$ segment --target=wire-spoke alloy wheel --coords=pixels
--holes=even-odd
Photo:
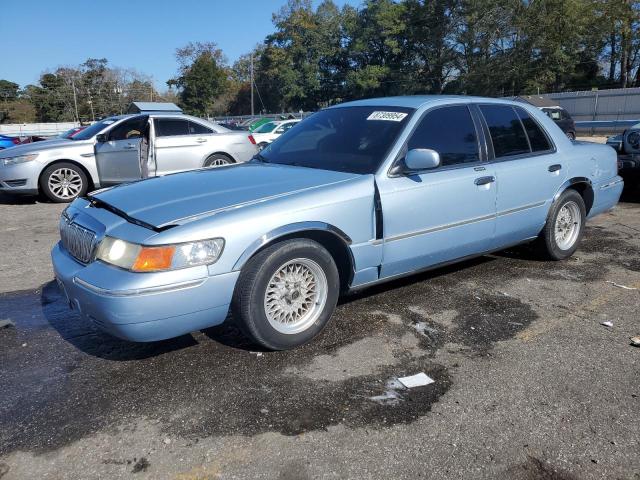
[[[313,325],[324,309],[327,299],[327,278],[322,268],[313,260],[305,258],[296,258],[285,263],[278,268],[269,281],[264,297],[264,305],[265,313],[270,324],[277,331],[284,334],[295,334],[303,331]]]
[[[57,197],[63,200],[70,200],[75,198],[83,190],[83,180],[79,174],[74,170],[70,168],[58,168],[50,174],[48,181],[49,190]]]
[[[562,206],[556,218],[554,229],[555,240],[558,247],[563,250],[569,250],[575,243],[578,238],[580,232],[582,219],[580,210],[576,202],[572,201],[569,201]]]
[[[294,348],[309,342],[323,330],[330,320],[340,294],[340,275],[332,254],[321,244],[308,238],[293,238],[280,241],[268,246],[251,257],[243,267],[237,281],[232,302],[232,316],[235,323],[252,342],[271,350],[284,350]]]

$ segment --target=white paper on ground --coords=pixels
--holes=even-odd
[[[428,376],[423,372],[420,373],[410,376],[399,378],[398,377],[398,381],[407,388],[411,388],[428,385],[436,381]]]
[[[604,321],[600,323],[602,324],[601,325],[608,327],[613,327],[613,323],[610,321]]]

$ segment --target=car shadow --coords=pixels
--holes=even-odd
[[[34,195],[8,195],[4,193],[0,192],[0,205],[28,205],[32,204],[43,203],[41,197]]]
[[[435,279],[442,276],[446,276],[456,272],[464,270],[491,262],[497,259],[493,256],[485,255],[442,267],[436,268],[419,273],[411,274],[395,280],[391,280],[374,286],[345,295],[339,300],[339,304],[347,304],[351,302],[383,293],[395,290],[411,285]]]
[[[130,342],[116,338],[97,329],[83,319],[74,311],[70,309],[56,282],[52,281],[42,286],[40,297],[40,303],[44,317],[50,326],[59,333],[62,339],[66,341],[79,350],[90,355],[112,361],[122,361],[139,360],[157,356],[196,345],[197,341],[190,335],[185,335],[172,339],[162,341],[145,343]]]
[[[626,203],[640,203],[640,181],[633,182],[629,180],[625,180],[625,184],[620,201]]]

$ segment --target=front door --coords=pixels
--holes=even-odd
[[[138,116],[119,123],[106,133],[106,141],[95,143],[95,156],[101,185],[110,185],[142,179],[140,148],[143,136],[148,130],[148,116]]]
[[[417,148],[430,148],[440,153],[441,166],[433,170],[417,174],[380,179],[378,186],[382,205],[384,232],[381,277],[388,277],[443,263],[470,255],[484,252],[492,248],[495,223],[496,193],[495,173],[492,166],[482,161],[479,145],[479,130],[466,104],[433,109],[426,113],[408,140],[406,151]]]

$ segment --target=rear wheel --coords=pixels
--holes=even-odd
[[[206,167],[216,167],[233,164],[234,162],[230,157],[224,154],[218,153],[219,154],[214,154],[207,158],[204,165]]]
[[[567,132],[566,135],[570,140],[575,140],[576,136],[574,132]]]
[[[260,142],[257,146],[260,151],[267,147],[270,144],[266,142]]]
[[[57,203],[64,203],[73,201],[77,197],[85,195],[88,189],[88,180],[86,175],[82,169],[74,164],[66,162],[60,162],[52,165],[46,168],[42,174],[40,180],[40,188],[43,194],[50,200]]]
[[[256,343],[271,350],[286,350],[305,344],[319,334],[329,321],[337,303],[339,291],[339,275],[334,260],[326,249],[316,242],[305,239],[295,239],[282,242],[267,248],[250,259],[243,269],[237,284],[232,304],[234,317],[245,334]]]
[[[576,250],[583,235],[586,216],[586,211],[583,198],[578,192],[572,189],[565,190],[553,205],[546,224],[538,240],[538,244],[543,255],[554,260],[561,260],[570,257]]]

